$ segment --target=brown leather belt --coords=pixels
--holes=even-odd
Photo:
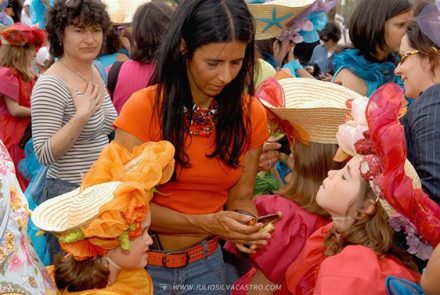
[[[213,254],[217,248],[218,244],[218,237],[214,237],[207,240],[207,244],[208,250],[206,254],[202,241],[188,248],[182,250],[174,251],[164,251],[150,250],[148,257],[148,265],[161,266],[168,268],[181,268],[186,266],[190,263],[200,260]]]

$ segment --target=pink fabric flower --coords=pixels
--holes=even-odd
[[[20,270],[23,264],[23,263],[19,256],[17,255],[13,255],[15,256],[12,256],[8,263],[9,265],[9,271],[14,272],[16,272]]]

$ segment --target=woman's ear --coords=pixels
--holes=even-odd
[[[365,204],[365,208],[364,213],[368,215],[372,215],[376,212],[377,200],[369,199],[368,199]]]
[[[182,55],[186,55],[188,50],[187,51],[187,46],[185,41],[182,38],[179,45],[179,50],[181,54]]]

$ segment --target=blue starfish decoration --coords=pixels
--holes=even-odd
[[[256,18],[256,20],[269,23],[263,28],[262,32],[266,32],[268,30],[273,26],[276,26],[280,28],[283,28],[280,23],[281,22],[293,16],[293,14],[291,13],[286,14],[285,16],[279,17],[276,16],[277,12],[275,7],[273,7],[272,12],[272,18]]]

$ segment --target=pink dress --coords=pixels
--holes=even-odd
[[[151,64],[143,64],[137,61],[130,60],[124,62],[121,67],[118,77],[112,100],[116,110],[118,114],[119,114],[122,107],[132,94],[137,91],[141,89],[146,87],[153,73],[154,69],[154,65],[150,63]],[[109,71],[110,67],[106,69]]]
[[[32,88],[35,82],[35,79],[27,82],[22,79],[15,69],[4,67],[0,67],[0,127],[0,137],[7,149],[12,159],[17,171],[17,177],[23,191],[26,189],[28,182],[18,171],[18,163],[25,157],[24,150],[19,147],[19,143],[23,135],[26,128],[30,122],[30,117],[14,117],[9,112],[5,100],[5,96],[17,102],[21,106],[30,108],[30,99]]]
[[[283,287],[283,291],[275,294],[324,294],[328,295],[339,294],[369,294],[376,295],[386,294],[385,283],[385,278],[392,275],[397,277],[406,279],[412,282],[419,282],[420,275],[407,268],[400,260],[392,256],[383,256],[379,257],[373,250],[367,247],[359,245],[351,245],[347,246],[339,253],[335,255],[327,257],[323,256],[324,245],[323,241],[332,226],[332,222],[326,226],[319,229],[310,236],[302,252],[291,266],[287,270]]]
[[[283,282],[286,271],[290,264],[297,258],[309,236],[318,228],[330,222],[321,216],[307,211],[293,202],[283,197],[274,195],[262,196],[253,199],[260,216],[281,211],[284,217],[275,224],[276,228],[266,246],[255,254],[250,255],[250,262],[253,266],[249,272],[242,277],[235,283],[235,287],[231,294],[246,294],[246,287],[251,281],[257,269],[260,269],[268,279],[275,283],[279,283]],[[236,248],[232,244],[228,243],[224,247],[229,251],[236,252]]]

